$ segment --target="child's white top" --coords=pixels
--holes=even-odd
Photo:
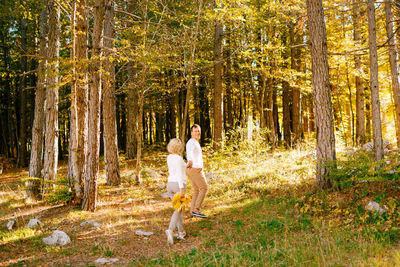
[[[201,147],[199,143],[196,139],[192,138],[187,142],[186,147],[187,157],[188,161],[192,161],[193,165],[191,166],[194,168],[203,168],[203,163],[202,152]]]
[[[185,175],[186,169],[186,164],[181,156],[177,154],[169,154],[167,158],[167,163],[169,171],[168,183],[169,182],[178,182],[179,188],[184,188],[184,184],[188,183],[187,182],[186,173]]]

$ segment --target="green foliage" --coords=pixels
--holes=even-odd
[[[358,152],[348,155],[344,155],[333,163],[329,164],[329,178],[332,179],[334,188],[341,189],[350,187],[359,182],[378,181],[398,180],[400,178],[399,171],[398,154],[390,154],[385,160],[375,161],[371,152],[358,151]]]

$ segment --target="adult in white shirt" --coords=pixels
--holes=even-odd
[[[203,170],[203,163],[202,152],[201,147],[199,141],[201,134],[201,129],[199,125],[195,124],[191,128],[191,139],[187,142],[186,147],[187,158],[188,162],[186,172],[193,186],[193,192],[190,210],[191,216],[195,216],[203,218],[208,218],[200,210],[205,197],[208,190],[208,186],[206,180]]]
[[[181,156],[184,146],[183,142],[177,138],[172,138],[167,147],[168,152],[170,153],[167,158],[167,162],[169,173],[167,185],[167,191],[172,200],[174,195],[179,191],[182,196],[185,194],[187,181],[185,173],[186,168],[186,164]],[[168,243],[173,245],[173,233],[177,227],[178,230],[178,239],[184,239],[186,234],[184,230],[183,223],[183,211],[179,211],[175,210],[172,216],[170,221],[169,228],[165,231],[167,236]]]

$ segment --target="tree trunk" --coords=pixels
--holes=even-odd
[[[234,110],[232,100],[233,96],[232,81],[232,73],[231,44],[231,30],[229,25],[227,25],[226,36],[227,36],[226,40],[227,44],[226,51],[226,92],[225,96],[226,100],[226,109],[224,110],[227,114],[225,123],[225,131],[227,134],[233,129],[234,125]]]
[[[356,87],[356,137],[357,145],[361,145],[365,144],[366,140],[365,135],[365,125],[364,102],[364,88],[362,75],[363,73],[361,59],[361,55],[355,55],[354,58],[356,75],[355,79]],[[360,12],[359,5],[362,3],[356,0],[353,0],[353,14],[352,19],[353,17],[354,36],[354,40],[357,46],[357,48],[361,48],[361,43],[362,41],[360,31]]]
[[[330,93],[329,70],[327,55],[327,43],[322,1],[320,0],[307,0],[307,7],[308,23],[311,45],[312,71],[312,79],[314,99],[314,107],[315,119],[317,130],[316,134],[317,136],[317,158],[316,175],[317,183],[320,188],[327,188],[331,186],[331,181],[329,178],[329,164],[336,160],[335,143],[334,129],[332,111],[332,106]]]
[[[88,23],[87,19],[88,13],[86,0],[75,0],[73,8],[74,8],[72,42],[72,49],[71,54],[73,65],[73,79],[71,87],[70,143],[69,167],[73,185],[74,196],[77,203],[81,203],[83,196],[83,180],[86,173],[88,146],[87,142],[88,134],[88,93],[87,74],[88,42],[87,32],[88,30]]]
[[[20,101],[20,105],[19,109],[20,113],[19,134],[18,143],[18,150],[17,167],[25,167],[26,165],[27,143],[27,139],[26,135],[27,131],[27,116],[26,112],[27,96],[26,90],[27,84],[27,75],[25,74],[28,70],[27,57],[28,52],[27,49],[27,31],[26,18],[22,18],[20,23],[21,41],[21,47],[22,51],[21,60],[21,71],[23,75],[19,90]]]
[[[386,29],[389,47],[389,57],[391,72],[393,95],[395,105],[396,135],[397,143],[397,147],[400,148],[400,85],[399,81],[398,60],[398,54],[396,46],[395,47],[396,41],[396,37],[394,31],[394,18],[391,7],[392,1],[390,0],[385,0],[385,7]]]
[[[39,36],[40,42],[39,55],[38,78],[36,90],[35,103],[34,120],[32,128],[32,138],[31,153],[29,169],[29,177],[33,177],[40,178],[43,164],[44,127],[45,117],[44,107],[45,99],[46,73],[47,44],[48,26],[48,12],[47,8],[44,8],[41,13],[40,24],[40,31]],[[39,193],[40,181],[27,181],[27,196],[37,198]]]
[[[194,31],[192,31],[191,37],[190,39],[192,43],[191,44],[190,59],[188,63],[187,77],[186,82],[186,95],[182,122],[180,125],[182,128],[180,133],[182,142],[185,143],[186,141],[186,135],[187,125],[189,121],[188,119],[190,99],[191,97],[191,91],[192,79],[195,55],[197,41],[197,37],[199,32],[199,28],[203,2],[203,0],[199,0],[199,5],[198,9],[196,27]]]
[[[84,192],[84,196],[82,206],[82,210],[95,211],[97,198],[97,185],[99,170],[99,160],[100,138],[100,117],[101,83],[101,55],[102,57],[101,47],[102,35],[104,26],[105,2],[110,1],[96,0],[94,8],[93,44],[92,57],[92,77],[89,89],[89,119],[88,150],[87,171],[85,179]]]
[[[283,115],[283,129],[284,143],[286,148],[290,148],[291,146],[291,104],[290,106],[291,102],[292,91],[289,86],[288,82],[284,81],[282,83],[282,88],[283,92],[282,95]]]
[[[379,94],[378,69],[378,60],[376,38],[375,6],[375,0],[368,0],[368,27],[370,63],[370,78],[371,96],[372,116],[373,134],[375,157],[376,161],[383,159],[383,152],[382,129],[381,128],[380,105]]]
[[[105,56],[105,61],[104,68],[106,73],[103,77],[103,114],[104,136],[105,165],[107,176],[107,185],[118,185],[121,183],[118,156],[118,142],[117,138],[116,115],[115,84],[115,68],[114,63],[110,58],[113,56],[111,52],[114,47],[112,39],[113,39],[115,34],[113,17],[114,15],[114,9],[113,2],[109,1],[108,0],[105,13],[104,37],[105,35],[104,45],[106,49]]]
[[[293,129],[292,127],[293,137],[293,144],[295,145],[301,137],[301,123],[300,116],[301,118],[300,109],[300,89],[298,81],[299,78],[295,76],[296,82],[295,86],[292,87],[292,121]],[[298,63],[300,59],[300,48],[291,47],[291,68],[299,73],[300,67]],[[290,42],[292,46],[295,44],[294,25],[291,25],[290,30]],[[297,38],[297,40],[299,39],[301,38]]]
[[[214,139],[214,149],[220,149],[221,145],[223,133],[223,90],[222,86],[223,66],[223,50],[222,46],[223,38],[223,26],[221,22],[217,21],[215,25],[214,55]]]
[[[47,191],[45,183],[51,180],[55,182],[57,174],[58,154],[58,138],[59,134],[58,125],[58,100],[59,96],[58,91],[58,74],[59,42],[60,26],[59,22],[60,14],[59,8],[55,2],[52,1],[48,3],[49,25],[48,48],[48,63],[49,65],[48,70],[46,96],[46,103],[45,107],[46,111],[45,149],[44,157],[43,184],[45,187],[45,192]]]

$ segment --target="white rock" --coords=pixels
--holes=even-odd
[[[373,142],[369,142],[363,145],[363,149],[367,151],[373,151],[374,147]]]
[[[384,209],[380,207],[380,206],[377,202],[371,201],[365,206],[365,208],[366,210],[375,212],[379,214],[380,215],[384,213],[385,211]]]
[[[161,175],[157,172],[153,170],[149,170],[148,173],[148,175],[152,178],[156,179],[160,179],[161,177]]]
[[[112,262],[116,262],[120,260],[116,258],[100,258],[96,260],[95,263],[104,264]]]
[[[220,177],[211,172],[207,172],[205,175],[208,181],[215,180],[220,180]]]
[[[49,245],[53,245],[57,244],[61,246],[62,246],[71,242],[71,240],[69,236],[64,232],[63,231],[55,230],[52,234],[51,236],[47,237],[42,239],[45,244]]]
[[[27,227],[32,228],[37,227],[35,226],[40,226],[42,223],[37,219],[30,219],[30,220],[27,225]]]
[[[396,170],[389,170],[388,172],[389,174],[393,174],[397,172]]]
[[[83,222],[79,225],[82,226],[90,225],[96,228],[101,226],[102,224],[98,222],[92,220],[88,220],[88,221]]]
[[[160,190],[161,190],[165,189],[165,185],[163,184],[158,186]]]
[[[147,232],[140,230],[136,230],[136,235],[143,236],[149,236],[155,234],[152,232]]]
[[[131,203],[135,200],[131,198],[127,199],[126,199],[121,202],[127,203]]]
[[[383,147],[389,150],[393,149],[393,146],[390,141],[386,140],[384,140],[383,143]]]
[[[7,229],[10,231],[15,223],[15,220],[10,220],[7,224]]]
[[[169,196],[168,192],[165,192],[160,194],[161,196],[161,197],[165,198],[170,199],[170,194]]]
[[[392,161],[385,161],[385,162],[388,166],[391,162]]]

